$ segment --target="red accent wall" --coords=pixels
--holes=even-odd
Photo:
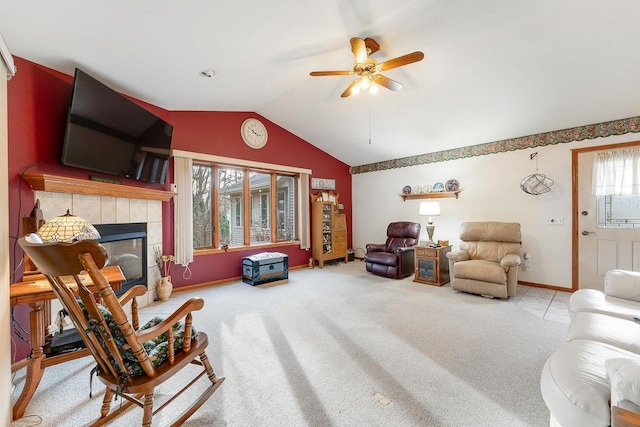
[[[170,121],[174,127],[172,147],[176,149],[215,155],[311,169],[315,177],[336,178],[336,191],[345,207],[348,229],[351,230],[351,177],[347,165],[339,161],[298,137],[255,113],[233,112],[174,112],[170,113]],[[241,275],[242,257],[263,251],[254,249],[250,251],[196,256],[191,268],[193,275],[189,283],[199,283]],[[269,140],[265,147],[258,150],[251,148],[244,143],[240,134],[241,123],[248,117],[257,117],[265,123],[269,134]],[[289,254],[289,266],[307,265],[311,251],[300,250],[299,246],[284,246],[276,250]],[[174,273],[171,280],[178,286],[188,283],[178,275]],[[351,234],[349,233],[347,244],[351,245]],[[162,239],[169,238],[166,229]]]
[[[39,65],[16,56],[17,74],[8,83],[9,193],[10,228],[11,232],[10,264],[14,270],[22,258],[22,251],[15,242],[23,233],[20,227],[22,216],[28,216],[35,202],[29,184],[19,178],[22,172],[40,172],[87,179],[92,172],[61,165],[59,161],[63,143],[67,115],[71,97],[73,77]],[[174,126],[172,147],[176,149],[310,169],[313,177],[334,178],[347,221],[348,231],[348,244],[351,245],[351,177],[348,166],[265,118],[251,112],[224,112],[170,111],[133,99]],[[241,258],[262,250],[253,250],[196,256],[190,267],[193,275],[185,280],[177,267],[172,272],[172,280],[175,287],[226,279],[241,275]],[[270,139],[264,148],[257,150],[248,147],[241,139],[240,126],[247,117],[257,117],[266,124]],[[163,203],[163,252],[168,253],[173,251],[173,202]],[[310,253],[296,246],[283,246],[276,250],[289,254],[289,266],[307,265]],[[28,330],[28,307],[19,306],[14,309],[15,318]],[[169,189],[169,182],[164,186],[123,179],[124,185]],[[28,346],[14,336],[19,351],[14,360],[19,360],[28,354]],[[15,281],[22,277],[22,268],[16,269]]]

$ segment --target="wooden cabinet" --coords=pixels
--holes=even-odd
[[[415,266],[415,272],[414,281],[417,282],[439,286],[441,286],[449,282],[450,278],[448,260],[445,254],[451,251],[451,246],[445,246],[437,248],[422,246],[414,246]]]
[[[311,194],[312,206],[312,257],[322,269],[325,262],[331,260],[342,259],[346,262],[348,261],[347,248],[347,231],[345,215],[338,213],[338,196],[328,192],[329,200],[324,200],[322,193],[315,195]]]

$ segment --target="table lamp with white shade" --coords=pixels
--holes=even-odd
[[[435,201],[423,201],[425,202],[420,202],[419,215],[429,217],[427,223],[426,228],[428,235],[428,244],[433,244],[433,236],[435,228],[433,224],[432,216],[440,215],[440,206],[439,202]]]

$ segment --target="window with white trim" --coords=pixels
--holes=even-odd
[[[260,170],[247,167],[239,167],[193,160],[193,199],[194,249],[211,249],[226,246],[230,248],[298,240],[298,189],[300,174],[273,170]]]

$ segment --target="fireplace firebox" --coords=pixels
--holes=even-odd
[[[109,265],[119,265],[125,277],[121,289],[115,293],[120,295],[135,285],[142,285],[147,286],[147,223],[123,223],[121,224],[93,224],[102,237],[98,241],[104,246],[109,256]]]

